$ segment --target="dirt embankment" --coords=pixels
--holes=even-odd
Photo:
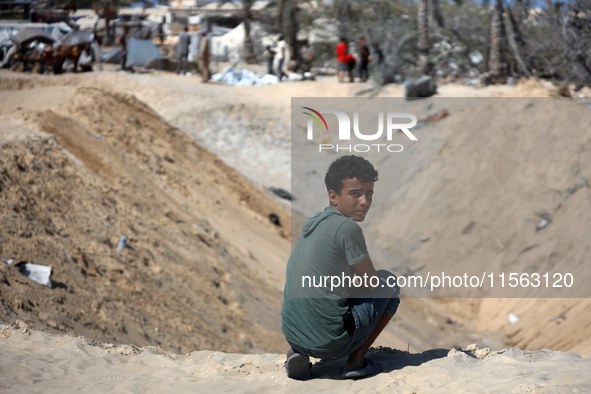
[[[167,123],[148,107],[130,96],[93,88],[78,88],[73,98],[57,108],[38,113],[24,111],[11,115],[16,123],[38,132],[37,137],[24,139],[7,133],[1,142],[3,154],[0,158],[0,211],[2,218],[0,237],[0,258],[46,265],[53,267],[53,290],[23,277],[14,265],[0,263],[0,320],[10,323],[16,320],[34,328],[50,328],[107,342],[154,345],[178,352],[211,349],[239,352],[284,351],[279,327],[280,289],[268,267],[279,264],[289,247],[289,214],[283,203],[267,192],[251,184],[212,154],[198,147],[182,132]],[[127,246],[121,254],[115,251],[119,237],[127,235]],[[275,226],[267,217],[271,212],[279,215],[282,226]]]

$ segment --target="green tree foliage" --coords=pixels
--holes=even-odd
[[[351,51],[355,53],[357,38],[363,35],[371,47],[375,43],[379,44],[385,56],[384,64],[373,70],[373,75],[381,82],[399,81],[407,76],[415,77],[418,69],[423,69],[421,57],[426,56],[434,66],[426,71],[441,78],[483,80],[495,83],[522,76],[550,77],[585,84],[591,83],[591,0],[547,1],[543,7],[533,7],[533,0],[456,1],[424,0],[334,0],[328,8],[338,27],[338,33],[346,36],[351,44]]]

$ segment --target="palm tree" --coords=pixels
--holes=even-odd
[[[429,0],[419,0],[418,5],[418,25],[419,35],[418,46],[419,54],[424,56],[428,55],[430,50],[429,29]]]
[[[289,48],[290,61],[294,63],[294,69],[298,69],[301,64],[301,59],[297,37],[297,33],[299,30],[298,9],[298,1],[294,0],[279,0],[276,2],[277,6],[277,15],[276,24],[278,29],[283,35],[286,38]]]
[[[490,74],[494,82],[505,79],[505,68],[503,62],[503,55],[504,45],[503,41],[505,36],[505,28],[503,20],[503,4],[502,0],[495,0],[495,6],[493,10],[491,33],[491,43],[489,65]]]
[[[276,7],[276,12],[275,27],[277,31],[283,34],[289,46],[290,59],[293,66],[292,69],[296,70],[300,68],[302,63],[300,48],[300,44],[297,39],[297,34],[299,30],[299,15],[300,9],[299,4],[304,2],[311,3],[310,0],[305,0],[301,1],[295,0],[270,0],[269,3],[268,8]]]

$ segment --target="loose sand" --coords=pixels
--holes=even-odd
[[[383,371],[375,377],[354,381],[341,379],[342,362],[317,362],[312,369],[315,379],[303,382],[287,378],[283,366],[284,354],[232,354],[215,351],[197,351],[183,355],[173,354],[156,347],[138,348],[132,345],[103,344],[84,338],[57,336],[42,332],[0,327],[2,338],[0,344],[3,360],[1,368],[0,387],[16,392],[57,392],[72,391],[95,392],[222,392],[288,392],[301,391],[326,392],[372,392],[393,391],[405,393],[428,392],[527,392],[545,393],[566,392],[587,392],[591,387],[591,358],[571,353],[545,350],[531,351],[508,349],[497,351],[470,346],[464,350],[433,349],[418,354],[389,348],[371,349],[367,356]]]

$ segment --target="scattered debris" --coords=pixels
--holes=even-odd
[[[280,188],[270,187],[267,189],[272,192],[278,196],[278,197],[292,201],[296,199],[290,193],[284,189]]]
[[[19,263],[18,266],[21,274],[38,283],[46,286],[53,289],[53,284],[51,278],[52,267],[41,265],[29,263]]]
[[[564,313],[562,314],[561,314],[550,319],[550,323],[551,322],[559,320],[566,320],[566,314]]]
[[[511,312],[509,313],[508,314],[509,321],[512,325],[513,324],[517,323],[520,319],[518,316]]]
[[[446,324],[454,325],[459,327],[463,327],[463,323],[456,321],[450,318],[446,318],[445,321]]]
[[[83,163],[77,158],[60,145],[56,140],[53,134],[49,136],[49,141],[59,149],[65,155],[75,163],[80,166],[83,166]]]
[[[418,119],[417,124],[419,124],[429,122],[434,123],[439,121],[449,116],[449,111],[446,109],[444,109],[440,111],[432,114],[420,119]]]
[[[535,245],[530,245],[523,249],[519,254],[524,253],[537,247],[541,245],[539,244],[533,244]]]
[[[430,239],[430,237],[423,237],[419,239],[419,241],[424,243],[429,241]]]
[[[504,245],[499,238],[496,238],[495,240],[497,244],[497,246],[501,249],[505,249],[505,246]]]
[[[404,86],[404,94],[405,98],[420,98],[429,97],[433,95],[437,92],[437,86],[434,79],[430,76],[422,76],[418,81],[414,82],[410,79],[406,79]]]
[[[268,216],[271,222],[278,226],[281,226],[280,221],[278,215],[272,213]]]
[[[116,251],[120,253],[123,251],[126,245],[127,239],[127,238],[125,235],[121,237],[118,243]]]
[[[548,219],[550,218],[550,214],[545,210],[539,210],[541,211],[536,211],[535,214],[539,217],[543,218],[544,219]]]
[[[591,188],[590,187],[588,180],[582,175],[580,175],[580,180],[566,190],[566,192],[562,197],[557,206],[556,209],[560,208],[562,204],[569,196],[573,194],[579,189],[583,187]]]
[[[541,219],[538,223],[536,227],[536,232],[544,228],[549,224],[551,220],[543,219]]]
[[[14,260],[12,259],[3,259],[2,261],[10,265],[12,265],[14,262]]]
[[[235,71],[233,67],[226,67],[222,73],[214,74],[211,79],[213,81],[223,82],[224,84],[237,86],[260,85],[276,84],[280,81],[277,76],[268,74],[262,77],[253,73],[253,72],[246,70],[237,70]]]
[[[545,210],[541,210],[543,211],[539,211],[535,212],[536,215],[541,218],[536,227],[536,232],[548,226],[548,225],[552,220],[550,214]]]
[[[462,230],[462,234],[469,234],[474,228],[476,223],[473,221],[472,221]]]

